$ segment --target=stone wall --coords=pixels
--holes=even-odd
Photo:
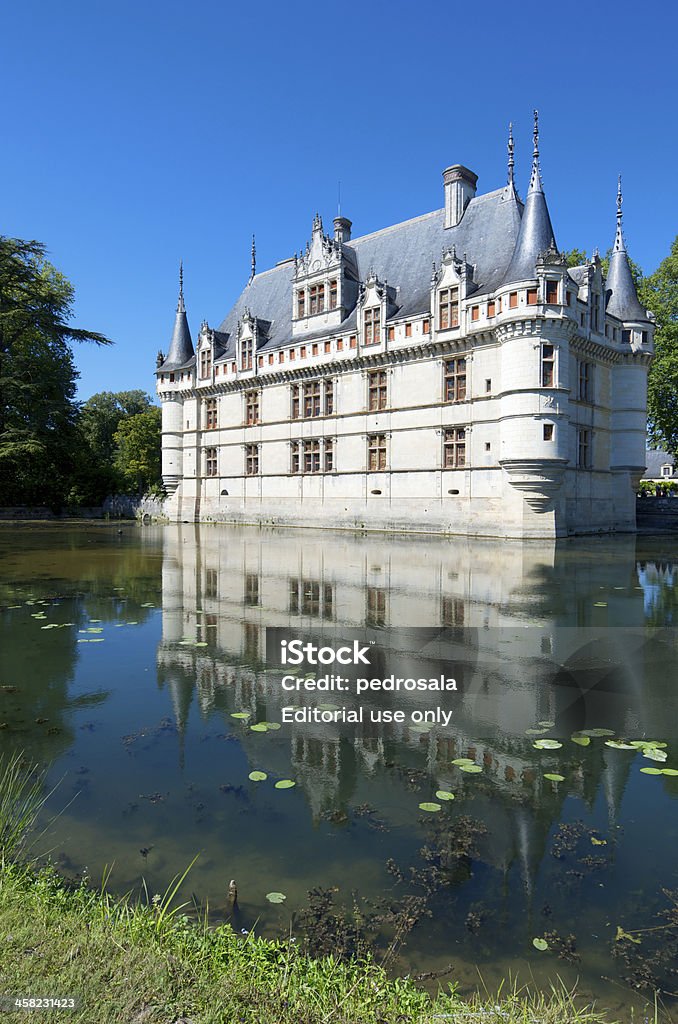
[[[636,506],[637,512],[637,526],[639,531],[646,532],[661,532],[678,530],[678,498],[649,496],[642,498],[638,498]]]

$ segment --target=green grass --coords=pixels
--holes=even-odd
[[[458,1024],[595,1024],[606,1020],[605,1016],[576,1006],[567,992],[532,997],[518,990],[503,996],[464,1002],[451,991],[432,997],[408,980],[389,979],[383,969],[370,961],[343,963],[331,957],[310,959],[297,950],[293,941],[275,941],[237,934],[228,926],[210,927],[171,910],[167,898],[143,905],[85,887],[68,888],[52,869],[34,870],[7,862],[0,872],[0,992],[18,995],[79,997],[80,1009],[42,1012],[37,1019],[67,1021],[80,1024],[173,1024],[181,1019],[200,1024],[398,1024],[454,1021]],[[26,1010],[3,1015],[3,1021],[27,1021]]]

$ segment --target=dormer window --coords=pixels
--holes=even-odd
[[[591,296],[591,330],[597,332],[599,331],[600,311],[600,295],[594,292]]]
[[[309,293],[309,312],[311,316],[324,310],[324,304],[325,288],[323,284],[310,286]]]
[[[440,330],[445,330],[453,327],[457,327],[459,323],[459,287],[442,289],[439,294],[439,303],[438,326]]]
[[[380,339],[380,332],[381,310],[379,306],[364,310],[364,341],[365,345],[377,344]]]
[[[670,478],[673,472],[673,468],[670,464],[666,464],[661,467],[661,476],[664,478]]]
[[[329,309],[333,310],[337,308],[338,294],[338,283],[336,279],[332,279],[329,284]]]
[[[303,289],[298,292],[297,297],[297,314],[298,318],[303,318],[305,315],[306,297],[305,292]]]
[[[547,280],[545,284],[545,300],[546,304],[558,304],[558,280]]]
[[[200,374],[201,378],[207,378],[211,375],[212,363],[212,355],[211,348],[201,350],[200,359]]]
[[[252,369],[253,355],[253,341],[252,337],[247,339],[243,339],[241,343],[241,370],[248,370]]]

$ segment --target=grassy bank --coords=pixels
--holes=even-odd
[[[211,928],[171,912],[166,902],[140,906],[84,887],[68,889],[51,869],[35,872],[11,863],[0,869],[0,985],[1,992],[27,996],[77,997],[79,1009],[41,1012],[38,1019],[101,1024],[108,1022],[131,1024],[217,1024],[397,1024],[451,1020],[466,1024],[588,1024],[605,1020],[604,1016],[576,1008],[566,995],[531,999],[519,994],[472,1004],[464,1003],[452,993],[432,998],[409,981],[389,979],[375,963],[343,964],[331,958],[310,959],[296,950],[295,944],[236,934],[229,926]],[[26,1010],[2,1016],[4,1020],[28,1020]]]

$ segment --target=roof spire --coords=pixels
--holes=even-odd
[[[610,258],[606,282],[607,312],[624,321],[648,321],[647,313],[639,301],[625,245],[622,228],[622,201],[621,174],[618,179],[616,203],[616,231],[614,244]]]
[[[508,142],[507,146],[508,154],[508,186],[514,186],[514,152],[513,127],[512,122],[510,122],[509,127]]]
[[[529,186],[529,190],[534,191],[542,191],[543,189],[539,160],[539,131],[538,110],[534,109],[533,146],[533,159],[531,177]]]
[[[180,261],[179,274],[179,290],[174,328],[167,355],[160,369],[171,369],[187,364],[194,355],[194,351],[185,308],[183,285],[183,261]]]
[[[179,291],[177,307],[177,312],[185,312],[184,296],[183,289],[183,260],[180,260],[179,277]]]
[[[251,270],[250,281],[253,279],[256,273],[256,254],[255,237],[254,232],[252,236],[251,255]]]

